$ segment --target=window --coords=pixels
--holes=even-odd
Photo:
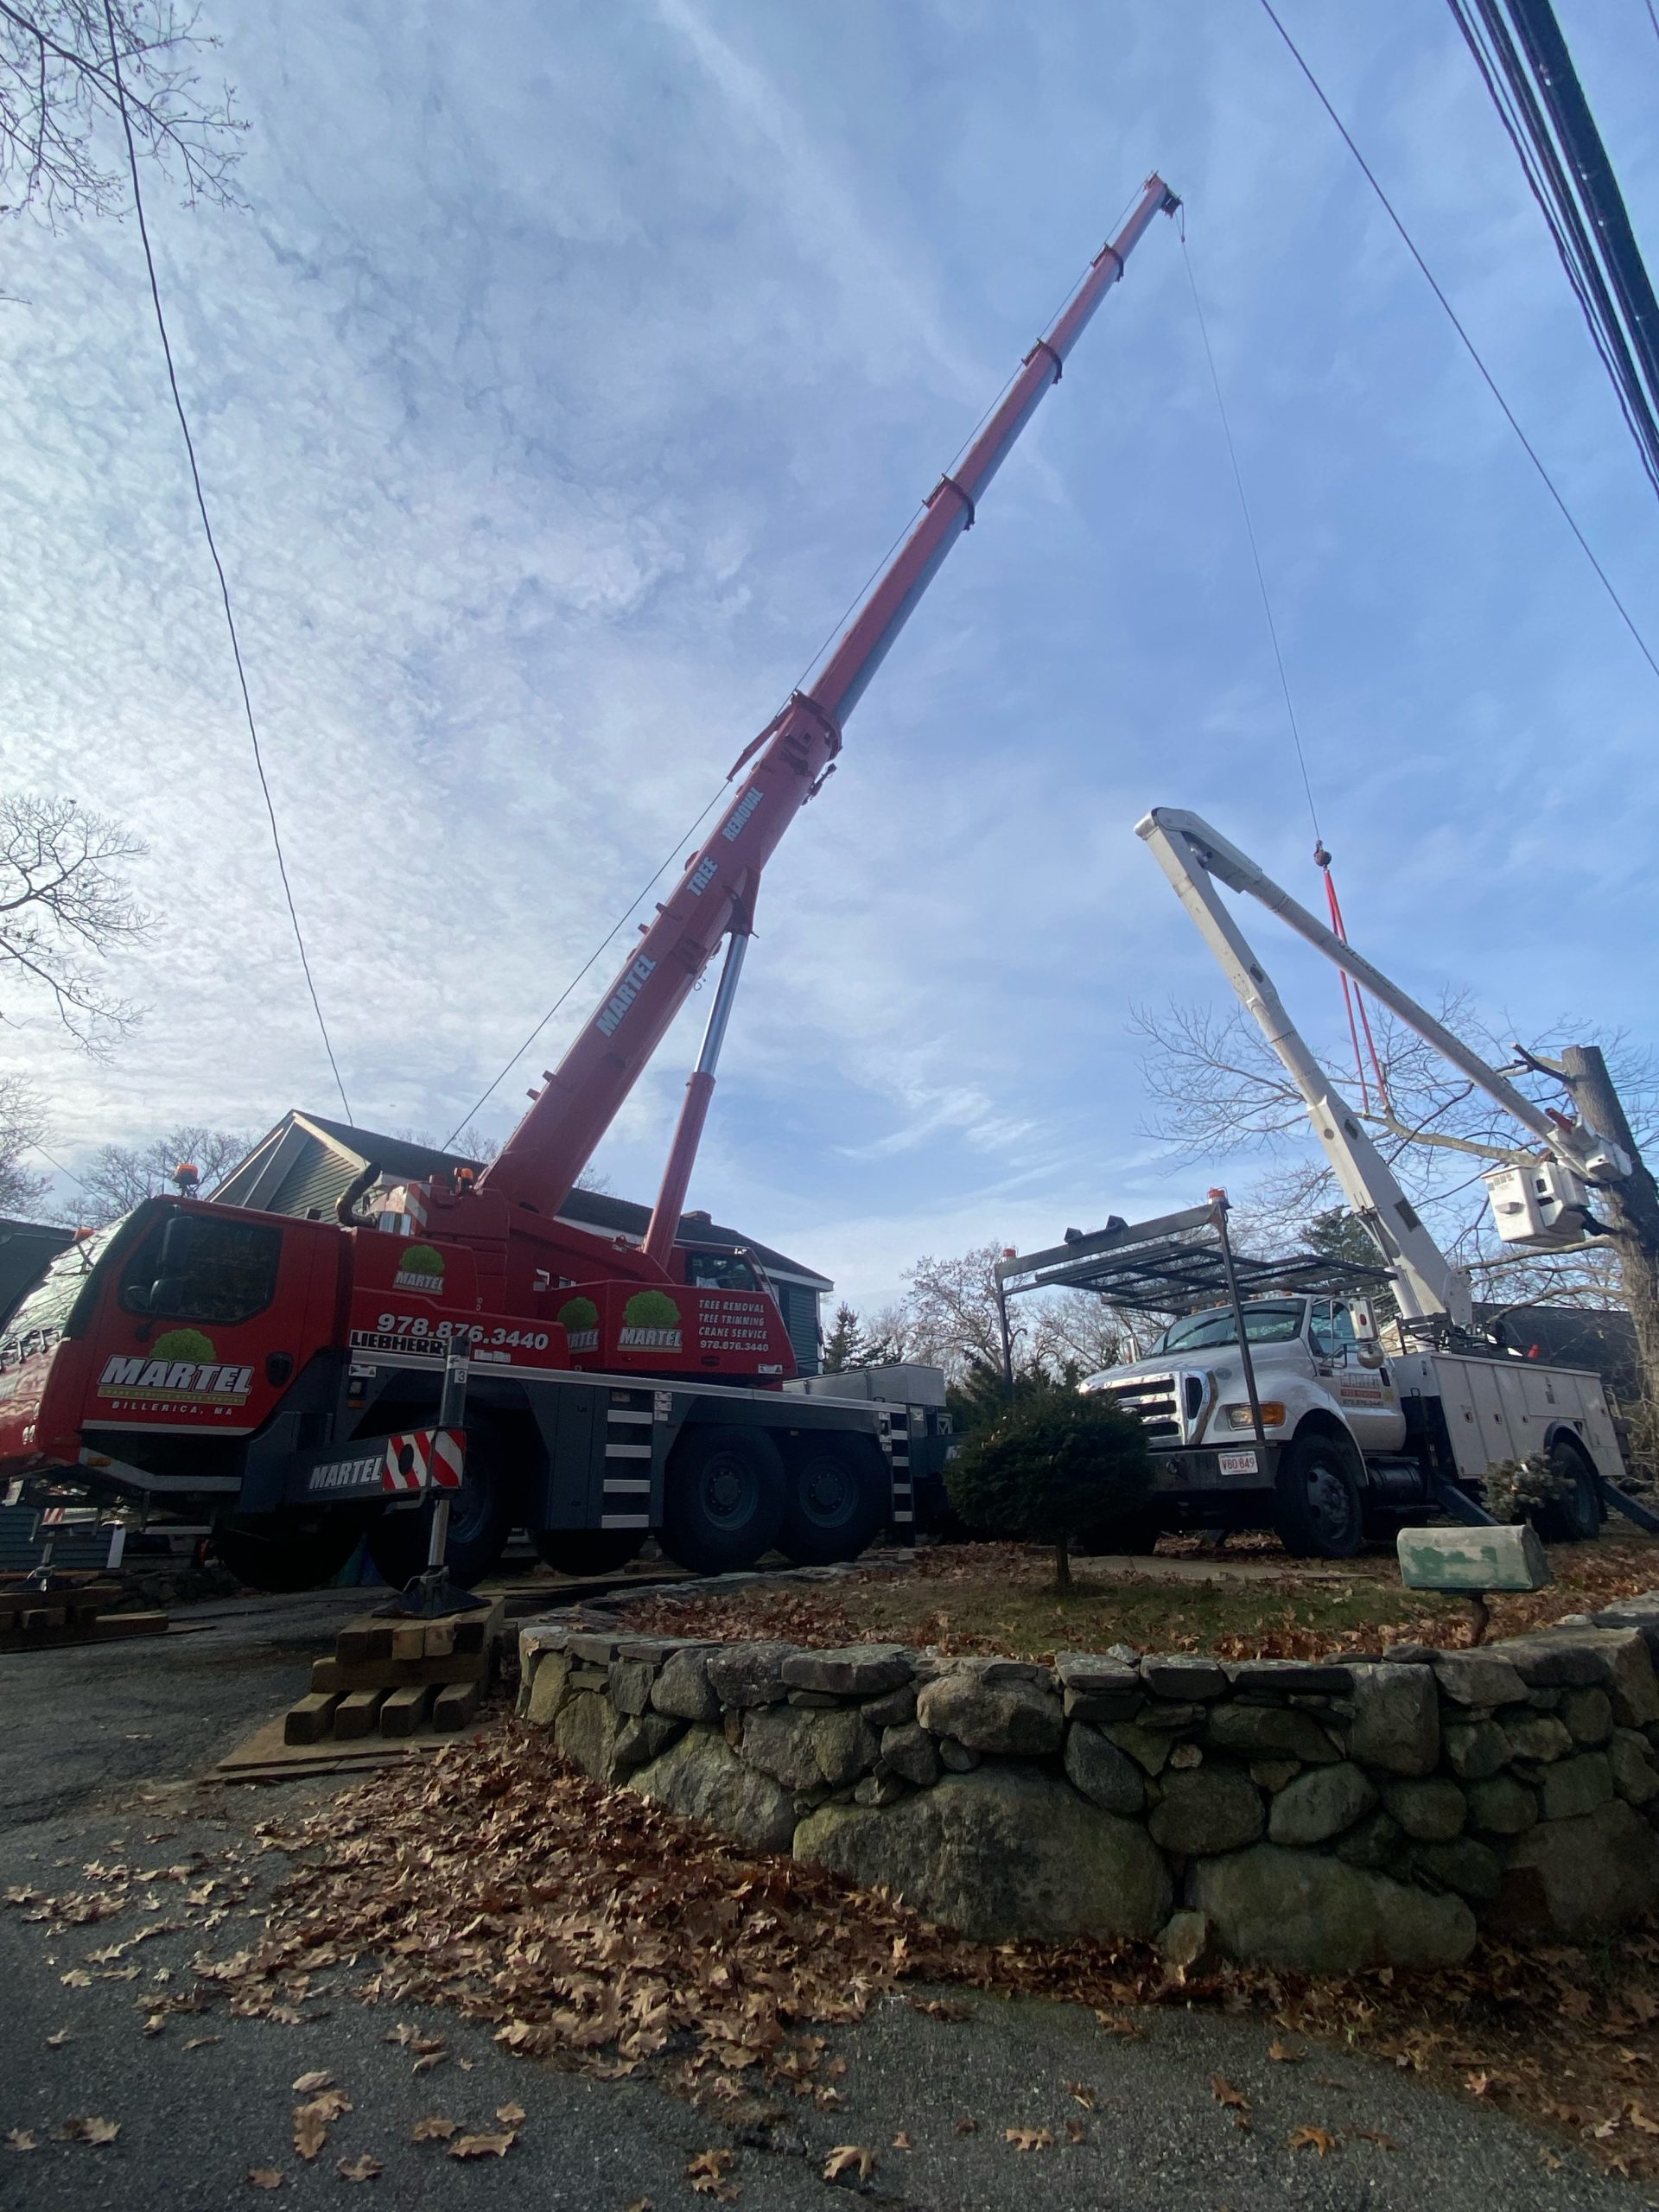
[[[1338,1346],[1330,1305],[1320,1300],[1313,1306],[1309,1332],[1310,1343],[1314,1354],[1320,1358],[1333,1359],[1338,1357]]]
[[[274,1294],[283,1233],[278,1229],[207,1216],[175,1213],[165,1217],[145,1237],[123,1271],[119,1302],[128,1313],[229,1325],[247,1320],[270,1306]]]
[[[703,1251],[689,1253],[686,1259],[687,1281],[690,1287],[751,1291],[759,1287],[753,1269],[747,1260],[734,1255]]]
[[[1345,1304],[1335,1303],[1332,1308],[1332,1318],[1336,1342],[1339,1357],[1350,1351],[1357,1352],[1358,1341],[1351,1313]]]
[[[1158,1349],[1163,1352],[1186,1351],[1230,1345],[1236,1342],[1236,1329],[1230,1308],[1219,1308],[1189,1316],[1170,1325]],[[1302,1300],[1258,1300],[1244,1306],[1246,1332],[1251,1344],[1294,1340],[1300,1332],[1304,1307]]]

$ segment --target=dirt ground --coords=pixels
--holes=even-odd
[[[997,1652],[1047,1661],[1060,1649],[1102,1651],[1120,1642],[1149,1652],[1194,1651],[1235,1658],[1374,1652],[1399,1641],[1459,1648],[1471,1639],[1471,1611],[1460,1599],[1403,1591],[1392,1554],[1336,1563],[1294,1560],[1269,1537],[1236,1538],[1217,1555],[1192,1540],[1166,1541],[1154,1558],[1074,1560],[1074,1588],[1062,1595],[1052,1587],[1052,1554],[1037,1548],[998,1543],[925,1547],[899,1566],[885,1560],[830,1586],[761,1586],[718,1599],[646,1599],[627,1610],[631,1628],[726,1638],[775,1636],[819,1647],[880,1639],[961,1653]],[[1631,1529],[1592,1544],[1549,1547],[1554,1581],[1540,1593],[1494,1599],[1487,1640],[1519,1633],[1659,1586],[1659,1540]]]

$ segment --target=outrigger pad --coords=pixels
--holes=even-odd
[[[373,1618],[434,1618],[451,1614],[487,1609],[493,1601],[459,1586],[441,1569],[430,1569],[410,1580],[397,1594],[375,1609]]]

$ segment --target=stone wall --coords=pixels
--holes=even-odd
[[[1214,1950],[1242,1960],[1339,1972],[1370,1965],[1452,1965],[1468,1955],[1478,1926],[1504,1936],[1594,1934],[1659,1904],[1659,1592],[1533,1636],[1464,1652],[1396,1646],[1377,1662],[1222,1662],[1187,1656],[1061,1654],[1053,1668],[1006,1659],[959,1659],[884,1644],[825,1651],[776,1642],[715,1643],[638,1635],[570,1618],[531,1622],[521,1630],[521,1709],[583,1773],[709,1823],[747,1846],[830,1868],[861,1887],[886,1884],[929,1916],[974,1937],[1155,1937],[1183,1964]]]

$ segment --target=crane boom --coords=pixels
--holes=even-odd
[[[556,1214],[728,931],[747,926],[763,868],[801,804],[816,794],[841,748],[842,726],[953,544],[973,524],[977,503],[1049,387],[1059,380],[1065,361],[1154,215],[1179,205],[1167,186],[1154,174],[1117,236],[1103,246],[1055,323],[1026,356],[1020,371],[955,470],[940,479],[912,528],[814,675],[741,754],[728,780],[739,780],[735,796],[584,1026],[483,1178],[480,1186],[543,1215]]]
[[[1348,1200],[1394,1269],[1402,1311],[1417,1319],[1446,1313],[1460,1324],[1469,1320],[1468,1281],[1441,1253],[1376,1148],[1302,1039],[1259,960],[1217,893],[1217,882],[1257,899],[1395,1013],[1537,1138],[1551,1155],[1580,1176],[1604,1180],[1629,1174],[1628,1157],[1586,1124],[1572,1125],[1545,1113],[1372,964],[1332,932],[1200,817],[1183,810],[1156,808],[1137,823],[1137,833],[1147,844],[1234,988],[1303,1097],[1313,1130]]]

